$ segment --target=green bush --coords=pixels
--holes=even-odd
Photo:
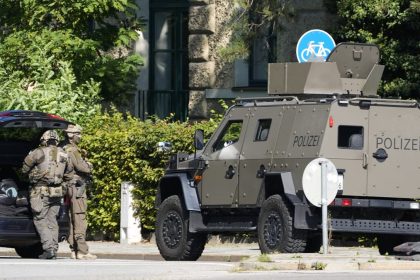
[[[170,152],[157,152],[157,144],[161,141],[168,141],[172,143],[172,153],[179,151],[193,152],[192,140],[195,129],[200,128],[205,130],[207,136],[211,135],[218,123],[219,117],[202,123],[174,122],[169,119],[153,119],[145,121],[141,121],[131,116],[124,116],[117,112],[113,112],[94,116],[85,127],[82,147],[88,151],[88,156],[94,167],[94,183],[91,189],[91,198],[89,202],[89,223],[91,233],[104,233],[106,238],[114,239],[118,237],[119,231],[120,207],[120,186],[123,181],[130,181],[136,186],[133,192],[134,198],[134,206],[136,213],[140,218],[143,230],[154,230],[155,214],[154,204],[158,179],[163,175]]]

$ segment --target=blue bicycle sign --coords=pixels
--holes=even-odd
[[[296,55],[299,62],[325,61],[328,56],[332,50],[335,46],[335,42],[333,38],[326,32],[317,28],[312,30],[308,31],[301,36],[298,42],[296,49]]]

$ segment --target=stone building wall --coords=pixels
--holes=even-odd
[[[197,119],[207,118],[209,110],[212,105],[208,103],[205,97],[205,90],[211,88],[231,88],[233,85],[233,63],[228,63],[219,58],[219,53],[220,48],[224,47],[229,43],[231,32],[227,27],[233,11],[233,1],[219,0],[190,0],[189,23],[189,86],[190,90],[189,111],[190,118]]]
[[[336,20],[336,16],[329,13],[327,11],[323,4],[324,0],[294,0],[293,2],[296,15],[292,21],[288,22],[283,22],[284,29],[278,34],[277,49],[278,49],[277,58],[278,62],[284,62],[297,61],[295,48],[301,35],[302,35],[307,31],[313,29],[322,29],[328,32],[332,29],[331,28]]]

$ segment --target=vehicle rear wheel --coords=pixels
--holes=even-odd
[[[293,225],[292,210],[290,206],[286,204],[286,203],[280,195],[274,195],[265,200],[261,208],[258,220],[258,240],[260,249],[262,253],[272,253],[276,252],[291,253],[295,253],[304,252],[306,244],[306,236],[307,232],[304,230],[295,229]]]
[[[41,243],[37,243],[35,244],[27,246],[17,247],[16,246],[15,250],[18,255],[23,258],[36,258],[43,253],[42,245]]]
[[[175,195],[169,197],[163,201],[158,210],[156,222],[156,242],[161,255],[166,260],[187,260],[191,261],[196,260],[200,257],[204,249],[207,239],[207,234],[201,233],[189,233],[188,228],[189,221],[187,211],[183,208],[179,196]]]
[[[377,238],[377,243],[380,255],[391,255],[396,253],[393,249],[394,247],[399,245],[405,242],[405,240],[403,236],[397,235],[387,235],[383,234],[385,235],[379,235]]]
[[[322,235],[320,234],[315,234],[312,236],[308,236],[304,253],[316,253],[320,252],[322,244]]]

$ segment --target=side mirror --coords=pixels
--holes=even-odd
[[[157,149],[158,152],[170,152],[172,148],[172,144],[169,142],[158,142]]]
[[[194,146],[196,150],[202,150],[204,147],[204,131],[201,129],[197,129],[194,134]]]

